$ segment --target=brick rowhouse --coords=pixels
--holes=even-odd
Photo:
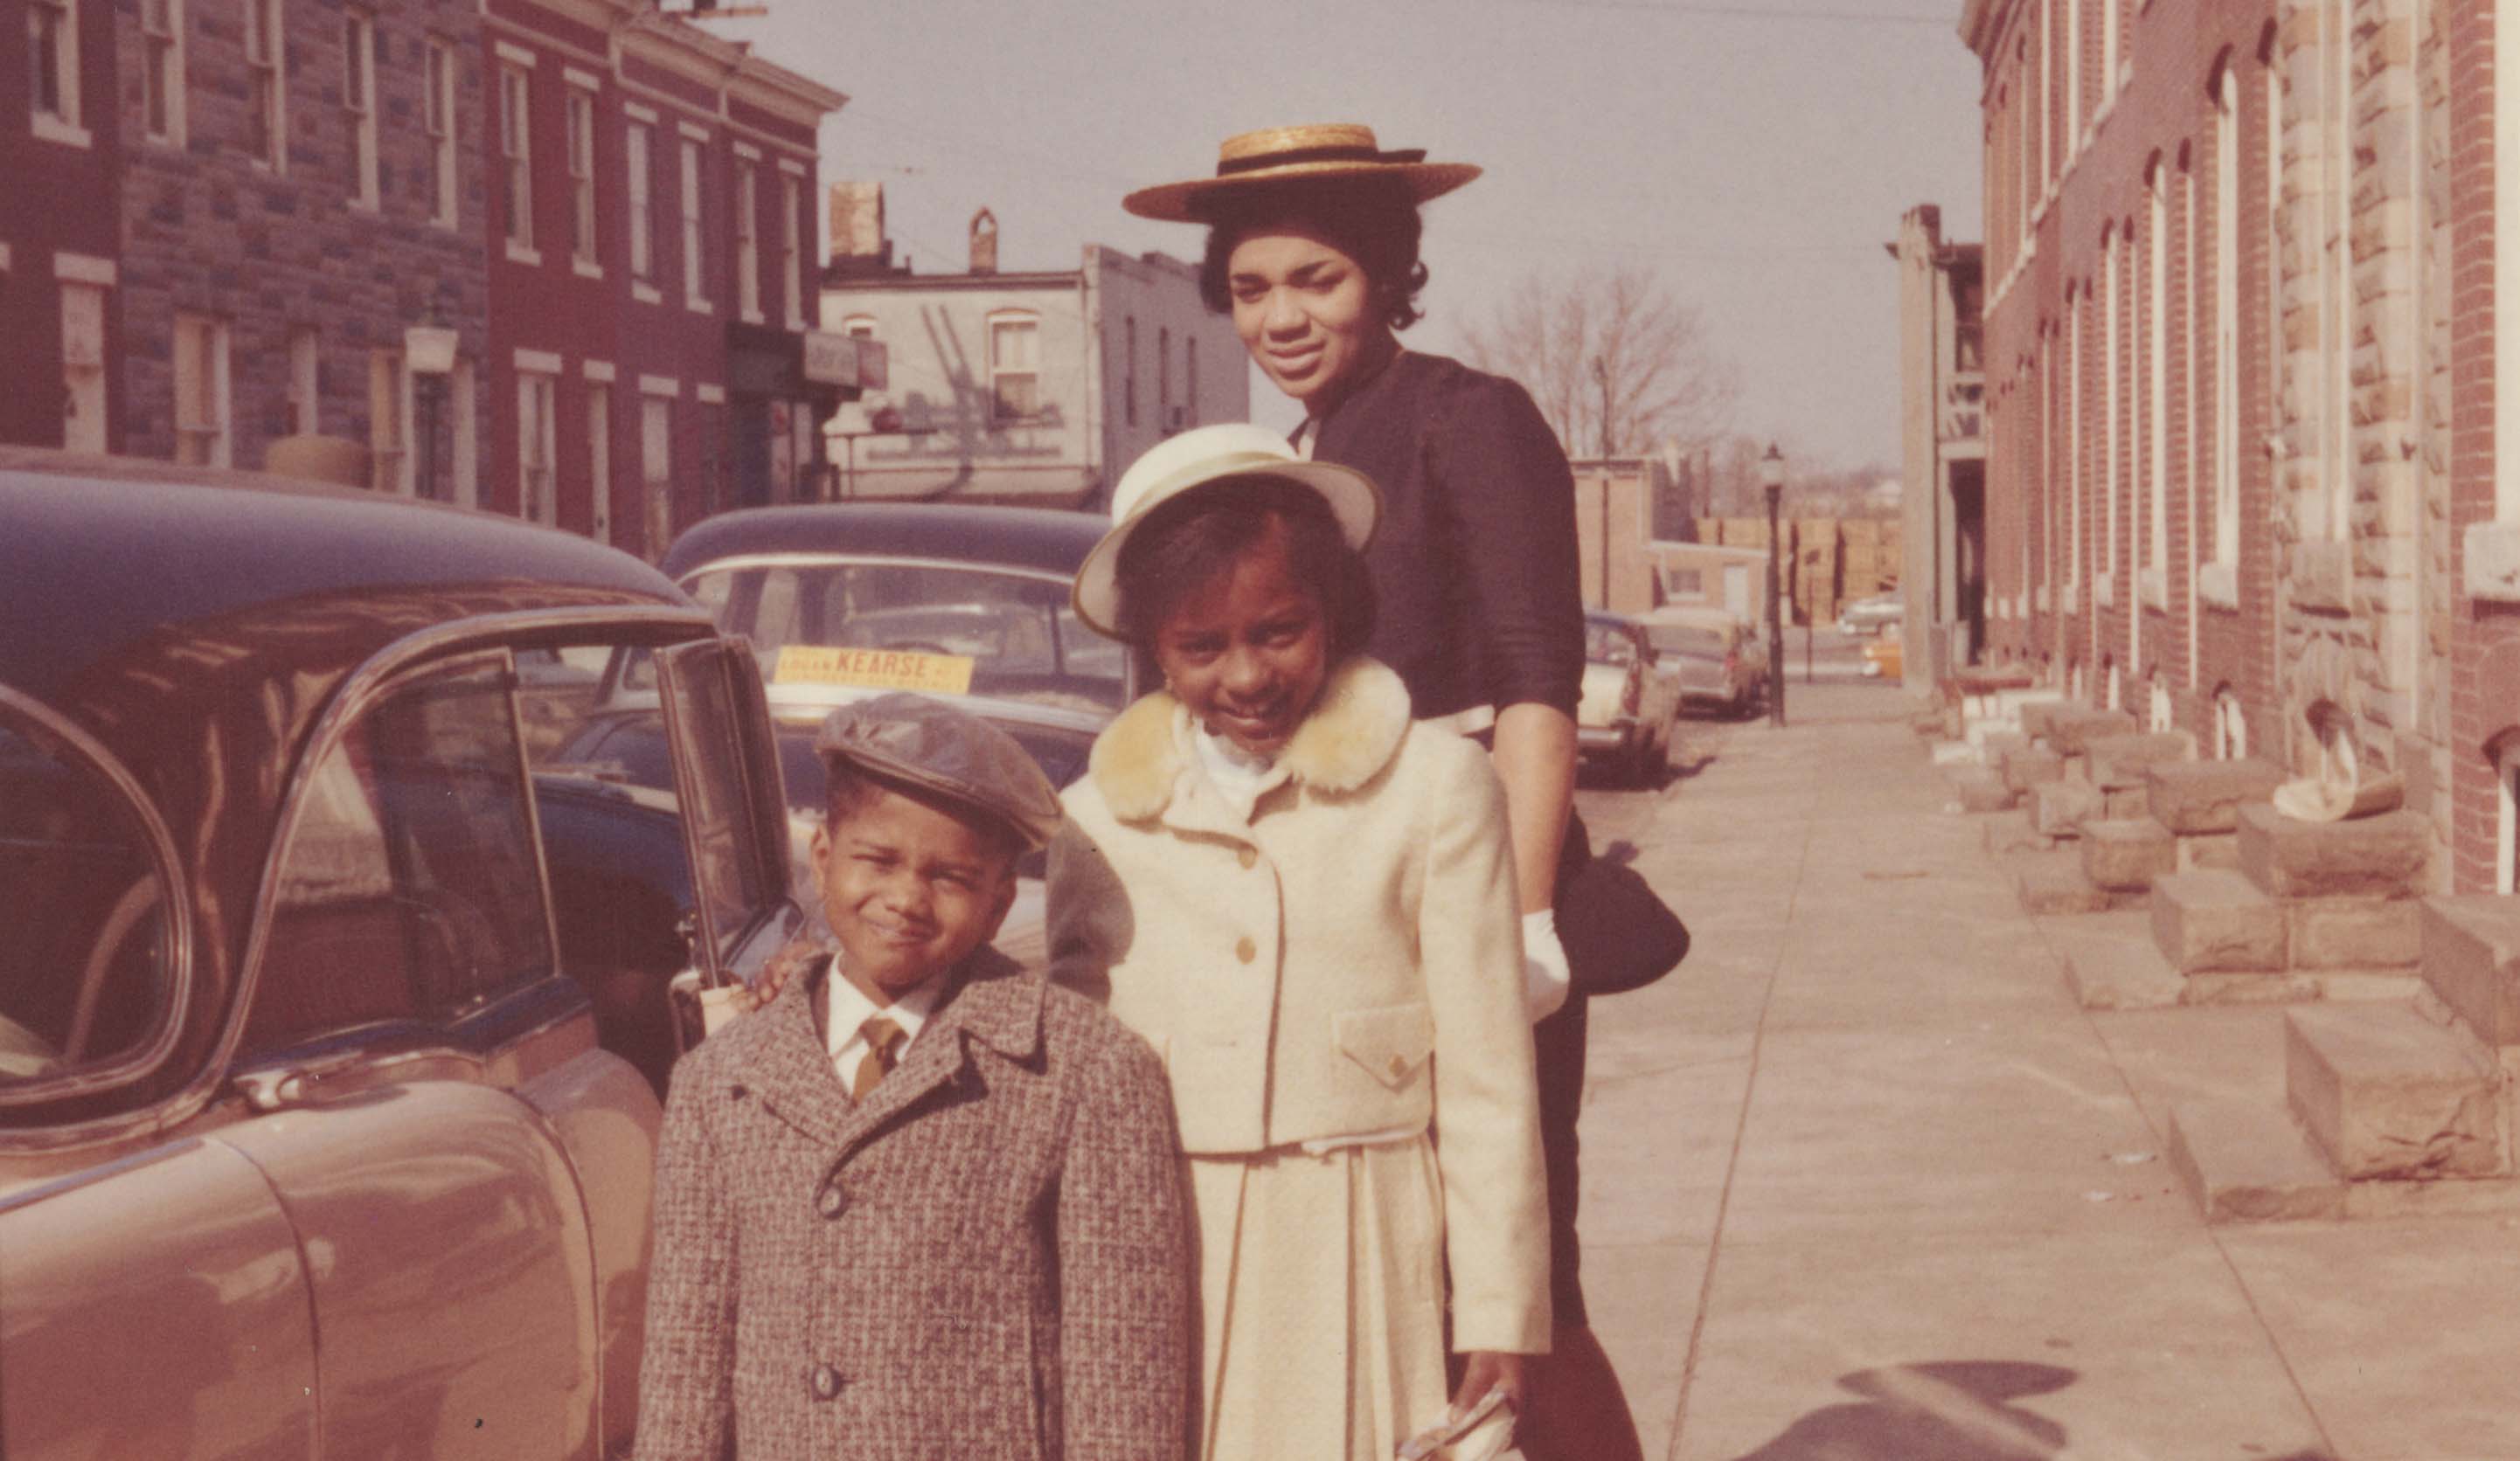
[[[2495,139],[2511,128],[2493,76],[2516,61],[2487,0],[2257,0],[2205,6],[2159,0],[1969,0],[1960,31],[1985,67],[1989,653],[2039,667],[2077,696],[2193,733],[2206,756],[2259,755],[2296,774],[2398,775],[2438,839],[2432,884],[2448,891],[2511,891],[2520,731],[2520,488],[2494,432],[2506,391],[2520,404],[2520,376],[2496,318],[2495,273],[2519,241],[2511,190],[2497,190]]]

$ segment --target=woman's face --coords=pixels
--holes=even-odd
[[[1206,586],[1183,598],[1157,629],[1152,649],[1172,692],[1207,730],[1257,755],[1272,756],[1286,744],[1321,693],[1328,667],[1328,624],[1322,595],[1295,579],[1281,523]]]
[[[1333,402],[1389,338],[1366,273],[1355,259],[1300,223],[1266,226],[1241,238],[1228,257],[1228,284],[1236,329],[1254,361],[1282,392],[1312,410]]]

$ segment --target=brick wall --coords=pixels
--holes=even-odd
[[[286,171],[275,172],[247,155],[248,68],[236,6],[186,5],[187,146],[135,142],[124,154],[121,379],[126,403],[124,448],[137,456],[170,457],[175,454],[173,338],[177,311],[209,315],[228,322],[234,464],[258,467],[268,441],[288,432],[292,332],[314,331],[319,352],[318,424],[325,433],[370,440],[370,352],[401,350],[404,328],[434,318],[461,331],[465,355],[480,359],[485,306],[476,125],[482,112],[480,79],[468,39],[478,30],[477,11],[468,0],[394,0],[375,6],[380,195],[376,210],[353,206],[351,128],[344,123],[344,8],[332,0],[285,0]],[[459,227],[433,225],[433,163],[421,119],[425,38],[456,40]],[[124,128],[137,137],[143,47],[136,0],[121,0],[116,15]]]

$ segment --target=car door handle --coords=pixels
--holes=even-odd
[[[438,1043],[397,1046],[364,1046],[310,1055],[302,1059],[283,1061],[238,1073],[232,1085],[251,1111],[268,1113],[412,1079],[448,1066],[467,1077],[478,1077],[484,1066],[478,1056]]]

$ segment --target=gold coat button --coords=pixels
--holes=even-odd
[[[1246,964],[1251,962],[1256,958],[1257,947],[1254,941],[1247,936],[1238,941],[1236,947],[1236,953],[1238,960]]]
[[[1240,865],[1245,869],[1249,869],[1255,866],[1258,856],[1255,849],[1246,846],[1240,849],[1238,855]]]

